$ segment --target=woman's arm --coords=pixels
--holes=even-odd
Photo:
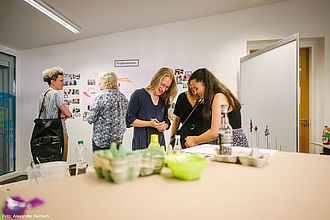
[[[99,95],[95,98],[94,102],[91,107],[89,111],[88,110],[87,118],[87,122],[90,124],[94,123],[98,120],[100,109],[99,101],[100,99],[100,95]]]
[[[54,100],[55,98],[56,105],[61,111],[61,119],[65,120],[70,117],[71,117],[72,114],[71,113],[67,106],[64,102],[64,100],[60,93],[58,93],[60,92],[56,90],[52,93]]]
[[[198,145],[196,144],[206,143],[214,140],[218,138],[218,130],[220,126],[221,122],[221,105],[225,105],[229,106],[229,103],[226,97],[226,96],[221,93],[217,93],[214,98],[212,105],[212,111],[211,128],[202,134],[198,136],[190,136],[186,137],[186,146],[188,147],[192,147]]]
[[[163,122],[165,122],[157,125],[160,126],[161,124],[161,129],[157,129],[162,132],[163,132],[168,129],[171,125],[171,122],[168,116],[168,106],[166,106],[164,110]]]
[[[157,123],[158,123],[157,119],[153,119],[150,121],[146,121],[138,119],[135,119],[131,125],[129,126],[138,127],[152,127],[156,128],[157,127]]]
[[[179,117],[175,115],[175,117],[174,117],[171,130],[170,137],[172,137],[175,132],[178,128],[180,123],[180,117]]]
[[[137,90],[131,95],[126,114],[126,127],[128,128],[133,126],[136,127],[149,127],[151,123],[146,121],[140,120],[137,116],[140,110],[141,106],[141,95]]]
[[[62,104],[60,107],[61,112],[64,114],[65,118],[65,119],[63,117],[62,119],[64,119],[65,120],[67,118],[71,117],[72,114],[66,105],[67,104]]]
[[[174,117],[174,119],[173,119],[170,138],[175,134],[175,132],[178,128],[180,124],[180,119],[182,115],[182,108],[186,107],[187,102],[184,102],[184,98],[187,96],[186,92],[184,92],[179,95],[175,104],[174,113],[173,111]]]

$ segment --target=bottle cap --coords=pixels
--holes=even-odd
[[[180,135],[175,135],[176,140],[177,139],[180,139]]]
[[[82,141],[78,141],[78,144],[83,144],[85,142]]]
[[[151,137],[151,142],[158,142],[158,135],[156,134],[152,134]]]

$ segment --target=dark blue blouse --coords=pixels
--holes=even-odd
[[[137,90],[131,95],[130,100],[128,106],[126,117],[126,125],[128,129],[132,123],[137,119],[148,121],[152,119],[156,119],[160,122],[165,121],[168,125],[168,129],[171,124],[168,115],[168,107],[166,106],[164,101],[160,98],[158,104],[156,105],[153,104],[150,94],[143,88]],[[161,146],[165,146],[165,140],[163,132],[160,132],[156,129],[152,127],[134,127],[134,131],[132,143],[132,150],[147,148],[150,142],[150,134],[157,134],[159,138],[159,143]]]

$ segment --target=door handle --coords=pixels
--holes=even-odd
[[[305,119],[299,119],[299,121],[303,122],[303,126],[306,127],[308,126],[308,119],[304,118]]]

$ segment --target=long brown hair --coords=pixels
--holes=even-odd
[[[171,78],[172,81],[170,86],[169,89],[160,96],[167,106],[171,106],[170,105],[177,93],[177,86],[174,75],[172,70],[166,67],[162,67],[164,68],[159,69],[155,75],[153,77],[150,83],[146,88],[148,90],[154,91],[159,85],[163,78],[167,76]]]
[[[229,105],[228,110],[230,106],[231,107],[236,111],[241,109],[241,105],[237,98],[234,96],[232,92],[213,75],[209,70],[205,68],[201,68],[193,72],[189,79],[188,83],[190,84],[191,80],[197,80],[195,81],[204,83],[205,88],[204,95],[204,106],[202,112],[202,113],[205,118],[209,118],[210,116],[210,111],[214,96],[218,93],[221,93],[225,95],[229,103]]]

